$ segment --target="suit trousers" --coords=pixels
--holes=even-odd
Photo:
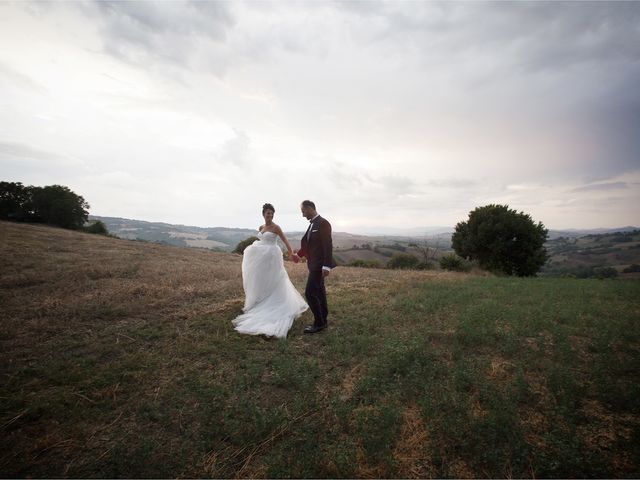
[[[309,271],[305,292],[305,296],[308,304],[314,316],[314,326],[319,327],[323,327],[327,325],[328,308],[327,304],[326,293],[323,271],[314,269]]]

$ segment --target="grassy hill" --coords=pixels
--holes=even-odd
[[[185,247],[207,248],[216,251],[232,251],[239,242],[255,234],[255,230],[236,228],[215,227],[205,228],[181,225],[176,225],[159,222],[151,222],[113,217],[90,216],[90,220],[101,220],[107,227],[109,233],[120,238],[146,241],[155,243]]]
[[[316,336],[304,336],[301,329],[312,320],[308,312],[296,322],[285,342],[236,334],[230,323],[242,308],[241,257],[232,254],[127,241],[45,227],[0,222],[0,426],[0,476],[5,477],[544,477],[639,477],[640,469],[640,282],[626,280],[520,279],[434,272],[404,272],[340,267],[329,276],[330,329]],[[306,275],[303,265],[286,264],[293,283],[302,291]]]

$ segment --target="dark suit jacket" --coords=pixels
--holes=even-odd
[[[332,249],[331,225],[328,221],[320,216],[318,216],[309,227],[311,232],[308,236],[308,229],[301,241],[301,248],[298,253],[299,256],[307,258],[307,266],[310,271],[317,270],[321,270],[323,266],[334,268],[336,265],[333,260]]]

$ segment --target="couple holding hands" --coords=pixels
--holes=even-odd
[[[301,250],[294,251],[280,227],[273,222],[275,208],[270,204],[264,204],[262,212],[265,222],[260,228],[257,241],[244,250],[242,266],[243,286],[245,293],[244,313],[233,320],[236,330],[241,333],[271,336],[285,338],[295,319],[310,307],[314,317],[314,324],[306,327],[303,332],[310,334],[319,332],[327,328],[328,310],[324,280],[335,266],[332,254],[331,224],[318,214],[314,203],[308,199],[301,203],[301,213],[310,223],[305,235],[301,238]],[[307,259],[308,276],[305,292],[306,302],[292,284],[284,267],[282,253],[277,243],[279,237],[288,250],[290,258],[297,264],[302,256]]]

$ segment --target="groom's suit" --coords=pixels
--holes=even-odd
[[[315,327],[327,327],[328,310],[324,280],[323,269],[330,269],[336,266],[333,260],[332,248],[331,225],[327,220],[318,215],[311,222],[309,228],[301,240],[301,248],[297,254],[301,257],[306,257],[309,273],[305,293],[306,299],[313,314]]]

